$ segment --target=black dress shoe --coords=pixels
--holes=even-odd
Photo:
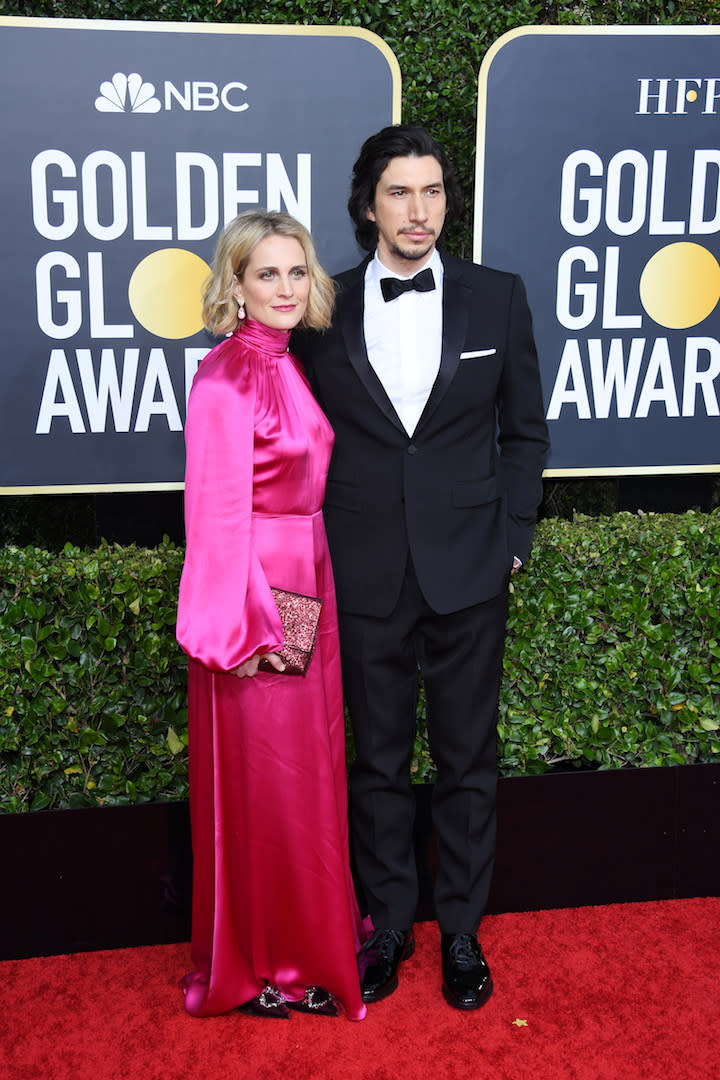
[[[489,969],[475,935],[467,933],[443,934],[441,943],[443,982],[442,989],[443,995],[450,1005],[461,1010],[472,1010],[481,1007],[488,999],[492,993],[493,985]]]
[[[240,1011],[247,1015],[255,1017],[265,1017],[289,1019],[290,1015],[286,1002],[281,992],[268,984],[259,995],[238,1007]]]
[[[306,991],[304,998],[299,1001],[292,1001],[286,1002],[289,1009],[310,1014],[335,1017],[340,1016],[340,1010],[336,1000],[330,992],[321,987],[315,986],[309,986]]]
[[[400,962],[409,958],[414,953],[414,939],[411,931],[391,930],[376,930],[362,948],[358,958],[358,963],[361,985],[361,994],[363,1002],[370,1003],[382,1000],[395,990],[398,984],[397,972]]]

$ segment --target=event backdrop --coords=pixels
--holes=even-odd
[[[312,230],[322,262],[331,273],[357,263],[359,255],[346,209],[351,168],[363,139],[384,125],[399,120],[400,79],[397,61],[382,40],[366,31],[349,28],[274,27],[1,18],[0,27],[1,138],[4,149],[0,183],[3,231],[0,307],[4,339],[0,386],[0,492],[181,487],[184,467],[183,426],[187,393],[198,363],[214,342],[202,328],[200,291],[221,226],[239,212],[258,206],[288,210]]]
[[[504,35],[488,53],[480,71],[475,214],[475,259],[523,275],[534,317],[552,446],[549,475],[720,471],[720,263],[720,28],[531,27]]]

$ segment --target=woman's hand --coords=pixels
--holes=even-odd
[[[274,652],[260,654],[258,652],[236,668],[229,672],[240,678],[247,677],[254,677],[257,673],[259,664],[261,660],[265,659],[281,674],[285,669],[285,665],[279,655]]]

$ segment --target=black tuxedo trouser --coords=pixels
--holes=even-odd
[[[417,672],[422,671],[428,708],[427,722],[431,752],[438,771],[433,798],[433,818],[438,844],[438,869],[434,895],[437,918],[443,933],[475,932],[482,916],[490,887],[495,843],[495,801],[497,781],[496,727],[507,614],[507,588],[487,602],[446,615],[438,615],[427,604],[417,582],[410,559],[396,607],[387,618],[340,613],[344,688],[353,726],[356,757],[351,769],[352,834],[356,868],[375,928],[410,928],[419,898],[413,844],[414,801],[410,773],[416,726]]]

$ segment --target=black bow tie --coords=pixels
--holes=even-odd
[[[435,290],[435,284],[432,269],[426,268],[410,279],[406,280],[390,277],[381,279],[380,284],[383,298],[386,302],[394,299],[403,293],[411,291],[426,292]]]

